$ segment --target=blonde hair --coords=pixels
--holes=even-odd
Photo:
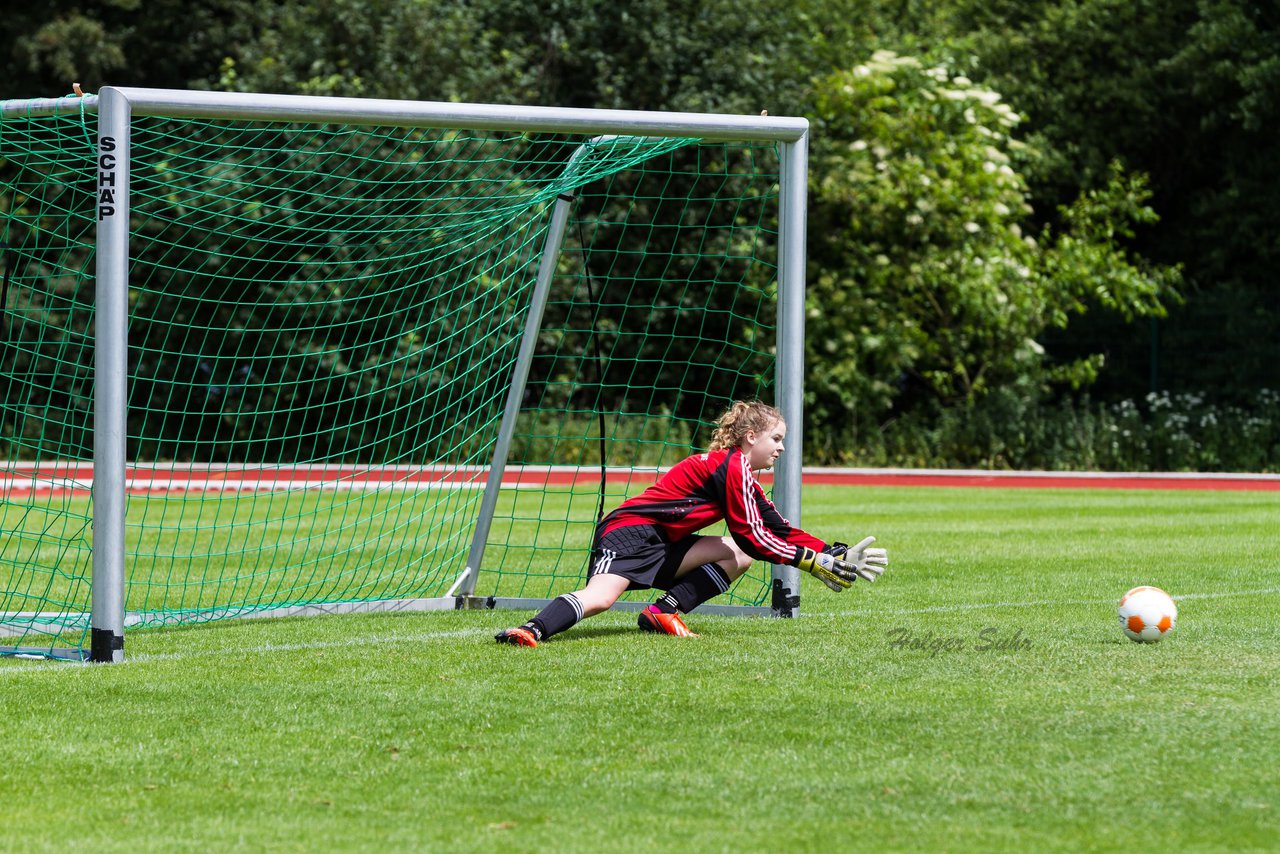
[[[786,422],[781,413],[775,408],[759,401],[752,400],[736,402],[720,416],[708,450],[712,451],[736,448],[748,432],[764,433],[779,422]]]

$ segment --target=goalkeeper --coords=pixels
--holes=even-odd
[[[875,537],[868,537],[852,548],[840,543],[829,544],[789,524],[770,501],[754,475],[772,467],[783,451],[787,425],[777,409],[757,401],[738,401],[720,417],[708,451],[682,460],[641,494],[626,501],[599,523],[586,587],[557,597],[525,625],[500,631],[495,638],[502,643],[532,647],[584,619],[609,609],[626,590],[656,588],[667,592],[641,612],[638,622],[641,630],[683,637],[694,637],[680,616],[723,592],[756,560],[795,566],[817,577],[838,593],[860,578],[872,582],[888,567],[886,550],[871,547]],[[732,536],[702,536],[694,533],[724,519]]]

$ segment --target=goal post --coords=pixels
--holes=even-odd
[[[580,584],[598,508],[642,489],[663,468],[705,444],[710,419],[737,396],[770,398],[789,421],[788,453],[773,476],[774,501],[795,523],[800,520],[807,122],[799,118],[505,106],[107,87],[85,97],[0,102],[0,176],[7,264],[1,361],[4,541],[0,548],[0,652],[123,661],[125,629],[250,615],[471,607],[532,607]],[[791,616],[799,609],[798,572],[774,566],[734,587],[720,611]]]

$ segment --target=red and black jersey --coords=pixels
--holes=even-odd
[[[724,519],[737,544],[754,559],[780,564],[796,565],[804,546],[819,551],[827,547],[823,541],[791,525],[768,498],[750,468],[747,456],[737,447],[694,455],[677,464],[641,494],[626,501],[603,519],[600,528],[601,534],[629,525],[652,525],[661,529],[671,541],[679,540]]]

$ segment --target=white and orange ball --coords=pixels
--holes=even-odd
[[[1123,632],[1129,639],[1139,643],[1153,643],[1163,639],[1177,624],[1177,608],[1172,598],[1162,589],[1151,586],[1138,586],[1128,591],[1121,599],[1118,608],[1119,621]]]

